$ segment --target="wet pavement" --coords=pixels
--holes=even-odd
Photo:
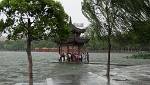
[[[150,85],[150,69],[149,65],[150,67],[149,63],[148,65],[129,66],[127,67],[111,69],[110,77],[108,79],[105,75],[106,71],[104,69],[102,72],[96,73],[89,72],[85,75],[66,75],[58,76],[50,78],[48,78],[46,79],[46,83],[40,84],[41,83],[35,84],[33,85]],[[18,85],[28,85],[26,84],[15,84]]]
[[[150,85],[150,64],[146,64],[148,65],[141,65],[135,66],[131,66],[119,69],[117,68],[113,69],[111,73],[112,77],[111,75],[111,80],[115,81],[116,82],[120,84],[118,85]]]
[[[83,76],[82,74],[82,76],[78,76],[70,75],[62,76],[50,78],[47,79],[47,82],[48,80],[50,84],[47,85],[150,85],[150,69],[149,65],[150,67],[149,63],[148,65],[129,66],[128,67],[120,68],[111,69],[110,78],[107,78],[105,75],[106,71],[104,69],[103,72],[97,73],[88,72],[88,74]]]

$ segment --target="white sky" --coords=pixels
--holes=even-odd
[[[61,3],[64,8],[66,13],[70,16],[71,16],[73,24],[74,23],[84,23],[84,27],[88,26],[89,22],[88,21],[84,16],[82,13],[81,8],[81,2],[84,0],[55,0],[60,2],[61,2]],[[0,19],[2,17],[1,15]],[[0,0],[1,1],[3,0]]]
[[[70,16],[71,16],[73,24],[74,23],[84,23],[84,27],[87,26],[88,26],[89,22],[88,21],[84,16],[82,13],[81,9],[82,7],[81,6],[81,2],[84,0],[55,0],[61,2],[61,4],[62,4],[64,8],[66,13]]]

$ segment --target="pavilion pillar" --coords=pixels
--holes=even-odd
[[[72,55],[74,52],[74,46],[72,44]]]
[[[78,54],[80,54],[80,46],[78,46]]]
[[[60,45],[59,48],[59,54],[61,54],[60,49]]]
[[[69,46],[67,46],[67,53],[69,53]]]
[[[60,52],[62,55],[62,45],[60,48]]]

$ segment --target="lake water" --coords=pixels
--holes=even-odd
[[[34,82],[45,82],[45,79],[48,78],[53,78],[58,77],[65,76],[65,78],[68,78],[75,79],[77,76],[78,78],[82,77],[82,78],[87,75],[87,73],[91,72],[94,73],[102,72],[102,71],[106,70],[106,65],[105,65],[107,61],[107,53],[89,53],[90,57],[90,62],[93,62],[90,64],[79,64],[57,63],[53,63],[58,61],[58,53],[56,52],[32,52],[33,60],[33,70]],[[0,54],[0,85],[13,85],[17,83],[23,83],[28,82],[28,63],[27,56],[26,52],[17,52],[1,51]],[[150,64],[150,60],[149,59],[145,60],[141,59],[127,59],[122,57],[128,56],[133,54],[131,53],[112,53],[111,56],[111,65],[112,63],[111,68],[117,68],[124,67],[121,65],[133,65]]]

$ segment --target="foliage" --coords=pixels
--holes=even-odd
[[[4,49],[4,42],[0,42],[0,49]]]
[[[102,36],[108,35],[108,28],[112,28],[111,29],[112,34],[115,34],[116,31],[120,31],[121,32],[125,31],[130,28],[130,24],[129,19],[131,17],[127,15],[129,15],[122,7],[121,9],[119,5],[113,5],[117,3],[112,1],[114,0],[99,0],[101,1],[97,0],[93,1],[94,0],[84,0],[82,7],[82,11],[83,13],[91,23],[93,27],[93,28],[97,34],[99,37],[99,35]]]
[[[26,47],[26,41],[24,40],[18,40],[14,41],[12,40],[6,40],[8,41],[0,41],[0,50],[15,51],[25,51]],[[32,49],[37,48],[45,48],[43,47],[50,48],[55,48],[58,46],[50,39],[46,40],[33,41],[31,45]]]
[[[3,31],[4,33],[5,24],[3,19],[1,19],[0,22],[0,38],[2,34]]]
[[[112,41],[113,45],[112,43],[113,47],[134,47],[132,48],[136,47],[137,43],[134,43],[133,40],[133,36],[132,36],[127,32],[122,33],[120,32],[116,32],[116,34],[112,36]]]
[[[123,1],[117,0],[112,0],[112,5],[121,9],[123,9],[127,14],[128,12],[128,16],[132,19],[129,20],[147,20],[150,15],[149,16],[150,12],[149,10],[150,6],[150,1],[148,0],[135,0],[137,1],[131,0],[121,0]]]
[[[56,42],[55,44],[51,39],[47,39],[49,40],[45,40],[33,41],[32,44],[32,48],[44,48],[42,47],[51,48],[57,48]]]
[[[146,52],[142,53],[144,52],[140,52],[138,53],[131,56],[129,56],[125,57],[127,58],[140,59],[150,59],[150,53],[144,53]]]
[[[6,41],[4,42],[4,46],[3,50],[15,51],[18,50],[25,50],[25,42],[21,40],[16,40],[18,41]]]
[[[64,13],[64,10],[60,3],[52,0],[31,0],[33,1],[27,0],[13,0],[9,1],[7,0],[3,0],[0,5],[0,9],[7,17],[6,21],[5,22],[6,25],[5,25],[9,33],[9,39],[15,39],[13,40],[30,36],[31,37],[31,41],[34,40],[44,39],[48,37],[49,36],[57,36],[63,38],[67,36],[65,34],[64,37],[61,37],[63,32],[64,33],[67,34],[67,21],[68,19],[67,14]],[[60,31],[63,31],[61,34]],[[61,13],[61,17],[60,15]]]
[[[110,14],[108,18],[112,19],[111,18],[111,15],[113,15],[113,11],[117,10],[116,11],[116,15],[114,16],[115,22],[111,22],[114,24],[115,28],[112,28],[111,43],[113,48],[114,47],[118,47],[116,48],[123,47],[128,47],[139,48],[146,47],[150,45],[149,40],[149,16],[150,11],[148,10],[150,6],[149,4],[149,0],[139,0],[135,1],[131,0],[122,0],[124,1],[116,0],[111,0],[110,3],[111,5],[108,7],[112,7],[109,13]],[[86,16],[91,23],[91,25],[86,29],[90,29],[89,33],[89,36],[93,41],[95,36],[96,33],[97,34],[99,39],[91,42],[94,42],[105,42],[106,45],[107,38],[108,36],[106,35],[108,30],[103,29],[102,27],[103,26],[100,21],[99,23],[98,20],[104,22],[104,23],[106,22],[105,19],[101,18],[97,18],[100,16],[104,16],[103,15],[103,12],[96,10],[98,9],[103,11],[106,12],[106,5],[102,6],[104,5],[102,4],[106,4],[106,1],[102,0],[101,1],[95,0],[95,2],[90,0],[83,2],[82,10],[84,15]],[[99,46],[100,49],[103,45],[106,49],[107,47],[102,43],[101,43],[100,48]],[[95,33],[94,35],[90,35],[90,34],[94,33],[95,31]],[[97,24],[96,26],[94,25]],[[98,26],[99,25],[100,25],[102,26]],[[98,48],[97,46],[94,47],[96,47]],[[102,14],[100,14],[101,12]],[[104,14],[106,14],[105,12]],[[91,41],[90,39],[90,43]],[[118,19],[115,19],[116,18]],[[101,41],[98,41],[99,40]]]
[[[114,41],[124,47],[126,46],[131,47],[136,47],[140,49],[138,50],[143,50],[147,51],[146,50],[150,45],[150,32],[149,34],[150,30],[150,26],[149,24],[150,20],[149,19],[145,21],[132,21],[132,29],[129,30],[129,31],[122,33],[115,33],[117,34],[113,37],[114,39]]]
[[[116,0],[84,0],[82,4],[82,11],[85,16],[90,21],[92,25],[91,25],[98,36],[102,36],[107,37],[108,49],[108,55],[107,74],[105,75],[109,76],[110,66],[110,53],[112,41],[112,36],[115,36],[116,34],[116,33],[120,32],[121,34],[131,29],[132,27],[132,21],[141,21],[146,20],[148,16],[147,17],[147,13],[150,13],[145,11],[148,9],[149,9],[150,5],[149,3],[150,1],[148,0],[139,0],[135,1],[131,0],[122,0],[124,1]]]
[[[134,34],[135,37],[136,35],[135,40],[136,42],[141,44],[148,45],[150,42],[150,26],[149,22],[150,24],[150,19],[149,19],[145,21],[137,21],[133,22],[133,27],[132,25],[133,29],[129,31],[131,32],[130,33]]]

